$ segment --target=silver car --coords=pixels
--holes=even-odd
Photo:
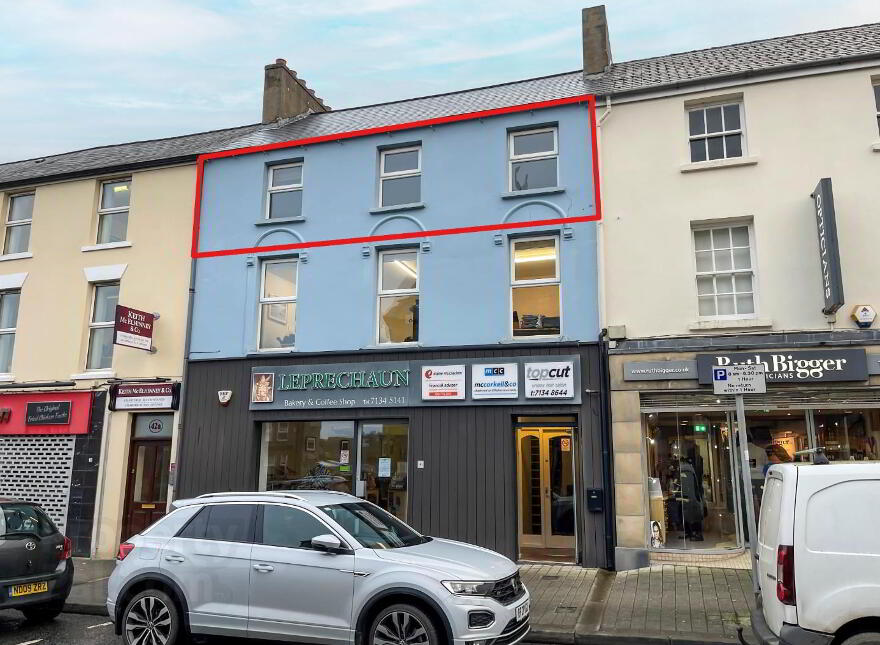
[[[128,645],[173,645],[186,634],[210,634],[312,643],[356,643],[368,645],[511,645],[523,639],[529,631],[529,596],[512,561],[490,550],[449,540],[426,537],[377,506],[345,493],[312,490],[213,494],[175,502],[173,512],[120,546],[116,567],[109,581],[107,607],[116,629]]]

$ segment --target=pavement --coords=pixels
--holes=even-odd
[[[522,577],[532,596],[531,613],[532,630],[526,642],[566,645],[589,645],[616,644],[663,645],[729,644],[737,642],[737,629],[741,627],[750,635],[749,611],[753,603],[750,571],[720,566],[659,563],[647,568],[623,572],[611,572],[567,565],[529,564],[521,566]],[[54,643],[100,645],[119,642],[107,622],[105,606],[107,580],[115,565],[113,560],[78,560],[75,565],[74,585],[62,616],[48,626],[31,626],[15,611],[0,611],[0,644],[21,645],[35,643],[50,645]],[[205,643],[243,643],[234,639],[211,639]]]

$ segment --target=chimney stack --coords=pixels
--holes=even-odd
[[[592,7],[584,8],[582,12],[582,29],[584,73],[588,75],[604,73],[612,62],[610,42],[604,4]]]
[[[274,63],[265,66],[262,119],[262,123],[270,123],[282,119],[298,116],[309,112],[325,112],[331,109],[307,87],[304,80],[297,78],[296,72],[288,68],[286,60],[279,58]]]

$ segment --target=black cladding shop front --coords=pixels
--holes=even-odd
[[[457,539],[496,550],[514,559],[572,562],[592,567],[610,567],[608,479],[604,373],[598,344],[566,344],[463,350],[417,350],[389,353],[360,353],[190,362],[189,366],[177,490],[180,497],[227,490],[331,489],[351,493],[377,504],[429,535]]]

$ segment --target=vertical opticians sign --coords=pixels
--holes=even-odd
[[[152,339],[155,315],[151,313],[141,311],[117,304],[115,312],[114,344],[148,351],[152,351]]]
[[[819,247],[819,255],[824,303],[823,312],[827,315],[835,313],[844,303],[843,285],[836,224],[836,217],[833,198],[832,183],[831,178],[821,178],[812,195],[814,201]]]

